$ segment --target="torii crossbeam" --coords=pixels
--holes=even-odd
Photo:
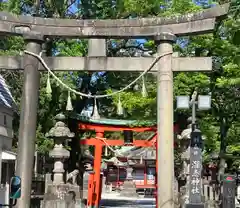
[[[157,175],[158,185],[162,188],[158,190],[158,207],[173,208],[173,168],[174,170],[173,156],[173,71],[211,71],[211,58],[172,58],[172,44],[176,40],[176,36],[199,34],[212,32],[215,26],[215,22],[216,18],[224,18],[228,12],[229,4],[224,4],[203,11],[195,14],[191,14],[170,18],[146,18],[127,20],[91,20],[53,19],[24,16],[18,16],[7,13],[0,12],[0,35],[22,35],[27,43],[26,50],[34,53],[39,54],[42,49],[42,45],[44,38],[49,36],[54,37],[87,38],[121,38],[125,39],[132,38],[154,38],[158,46],[158,56],[168,54],[161,58],[154,70],[158,73],[158,102],[157,106],[158,116],[158,167],[165,166]],[[39,81],[39,69],[43,69],[36,58],[26,54],[24,57],[0,57],[0,68],[12,70],[24,69],[24,82],[21,109],[18,152],[17,167],[17,174],[22,178],[22,197],[18,203],[18,208],[30,207],[30,199],[32,171],[33,161],[35,144],[37,110]],[[106,47],[105,40],[89,40],[89,48],[88,57],[83,58],[71,57],[60,57],[62,58],[45,57],[47,64],[54,70],[65,70],[118,71],[143,71],[148,64],[152,61],[152,58],[106,58]]]

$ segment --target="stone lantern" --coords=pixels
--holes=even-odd
[[[45,136],[54,139],[54,146],[53,150],[49,152],[49,156],[54,159],[53,180],[52,182],[49,174],[46,174],[45,189],[44,199],[42,202],[42,208],[56,207],[67,208],[83,207],[82,200],[80,194],[79,186],[76,183],[76,178],[79,172],[77,169],[70,173],[66,174],[66,182],[63,180],[64,172],[65,174],[64,165],[64,161],[70,157],[70,152],[64,147],[63,143],[67,140],[73,138],[75,135],[70,130],[64,122],[65,118],[64,114],[59,114],[55,117],[56,121],[55,125]],[[72,183],[66,183],[72,178]]]
[[[136,191],[136,187],[134,182],[133,181],[133,174],[132,176],[133,171],[133,167],[131,167],[135,164],[132,160],[128,160],[128,164],[126,170],[126,180],[124,182],[122,189],[120,193],[120,196],[127,197],[125,196],[130,197],[128,196],[134,197],[138,197],[138,195]]]
[[[181,135],[177,136],[180,141],[181,154],[181,158],[183,162],[183,164],[181,176],[181,180],[187,181],[186,182],[185,186],[181,187],[182,201],[183,205],[184,204],[188,203],[189,199],[188,189],[188,185],[190,177],[190,151],[191,133],[192,131],[191,118],[188,119],[188,124],[187,128],[182,131]]]
[[[189,173],[190,155],[190,145],[192,128],[191,124],[188,124],[187,128],[182,131],[181,135],[178,136],[179,141],[180,140],[181,158],[183,161],[183,173],[186,177]]]
[[[63,179],[63,175],[65,171],[64,168],[64,160],[69,158],[70,156],[70,152],[66,149],[65,149],[63,145],[64,141],[70,138],[73,138],[75,134],[71,132],[64,122],[65,118],[66,119],[64,115],[62,114],[58,114],[55,118],[57,122],[56,123],[54,127],[46,134],[46,138],[47,137],[54,139],[54,146],[53,150],[49,152],[49,156],[54,159],[53,180],[53,184],[62,184],[64,183]]]

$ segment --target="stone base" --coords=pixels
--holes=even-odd
[[[123,185],[123,189],[120,193],[120,196],[126,196],[130,197],[128,196],[134,197],[138,197],[138,195],[136,191],[136,187],[134,183],[135,182],[129,181],[125,181]]]
[[[70,201],[79,200],[80,198],[79,186],[70,184],[60,184],[62,185],[49,184],[47,187],[46,192],[44,195],[44,200],[42,201],[60,200],[66,200],[70,202]]]
[[[83,202],[81,201],[83,200],[77,200],[73,202],[69,202],[64,200],[49,200],[47,201],[43,201],[41,204],[41,208],[85,208],[85,206]]]
[[[87,190],[83,190],[83,199],[87,199],[88,197],[88,191]]]
[[[205,206],[202,202],[202,204],[186,204],[186,206],[184,207],[189,208],[205,208]]]

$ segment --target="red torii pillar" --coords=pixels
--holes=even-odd
[[[96,134],[96,138],[92,138],[81,140],[80,143],[82,145],[88,145],[95,146],[94,155],[94,173],[90,176],[89,187],[88,200],[87,205],[95,208],[99,207],[99,205],[101,197],[101,188],[102,186],[100,173],[101,175],[101,168],[102,152],[103,146],[106,146],[106,142],[108,146],[123,146],[125,145],[123,140],[112,140],[104,138],[104,131],[116,131],[131,130],[137,132],[155,131],[156,132],[156,128],[154,127],[138,127],[133,128],[127,127],[105,126],[93,124],[88,124],[80,123],[79,125],[79,129],[84,130],[95,130]],[[132,146],[139,147],[149,147],[153,146],[157,144],[156,139],[156,133],[151,140],[134,140]],[[178,128],[176,125],[174,129],[175,132]],[[158,168],[156,164],[156,166],[156,175]],[[155,184],[157,190],[157,184],[157,180]],[[157,147],[156,149],[156,155],[157,153]],[[157,161],[156,159],[156,163],[157,165]],[[157,206],[157,202],[156,200],[156,204]]]
[[[123,146],[125,141],[121,140],[113,140],[104,139],[103,137],[103,132],[96,132],[96,138],[92,138],[86,139],[80,141],[81,145],[90,145],[95,146],[94,155],[94,171],[93,176],[90,177],[88,195],[88,200],[87,204],[91,207],[98,207],[100,202],[101,196],[101,178],[100,173],[101,175],[101,170],[102,152],[103,146],[106,146],[106,142],[109,146]],[[133,145],[134,146],[142,147],[146,147],[153,146],[154,145],[152,141],[140,140],[134,140]],[[105,142],[102,140],[99,138],[103,138]],[[156,134],[153,138],[153,140],[156,136]]]

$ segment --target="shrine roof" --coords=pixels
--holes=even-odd
[[[145,120],[133,120],[115,119],[110,119],[104,118],[96,119],[92,119],[88,117],[80,115],[81,114],[74,114],[70,115],[70,118],[75,119],[81,122],[95,124],[108,125],[125,126],[138,127],[143,126],[147,126],[149,127],[157,125],[155,121]]]
[[[130,151],[129,149],[125,151],[123,151],[122,149],[121,154],[117,155],[118,157],[122,157],[122,156],[133,159],[139,159],[141,158],[145,160],[155,160],[156,158],[156,149],[153,147],[146,147],[148,148],[144,147],[141,148],[137,147],[133,147]]]
[[[134,150],[135,147],[133,146],[123,146],[119,149],[118,149],[117,153],[120,155],[120,154],[124,154],[123,155],[129,152],[130,151]]]
[[[6,82],[4,78],[0,74],[0,104],[6,107],[15,110],[13,111],[17,111],[17,109],[15,101],[9,89],[9,87]]]

